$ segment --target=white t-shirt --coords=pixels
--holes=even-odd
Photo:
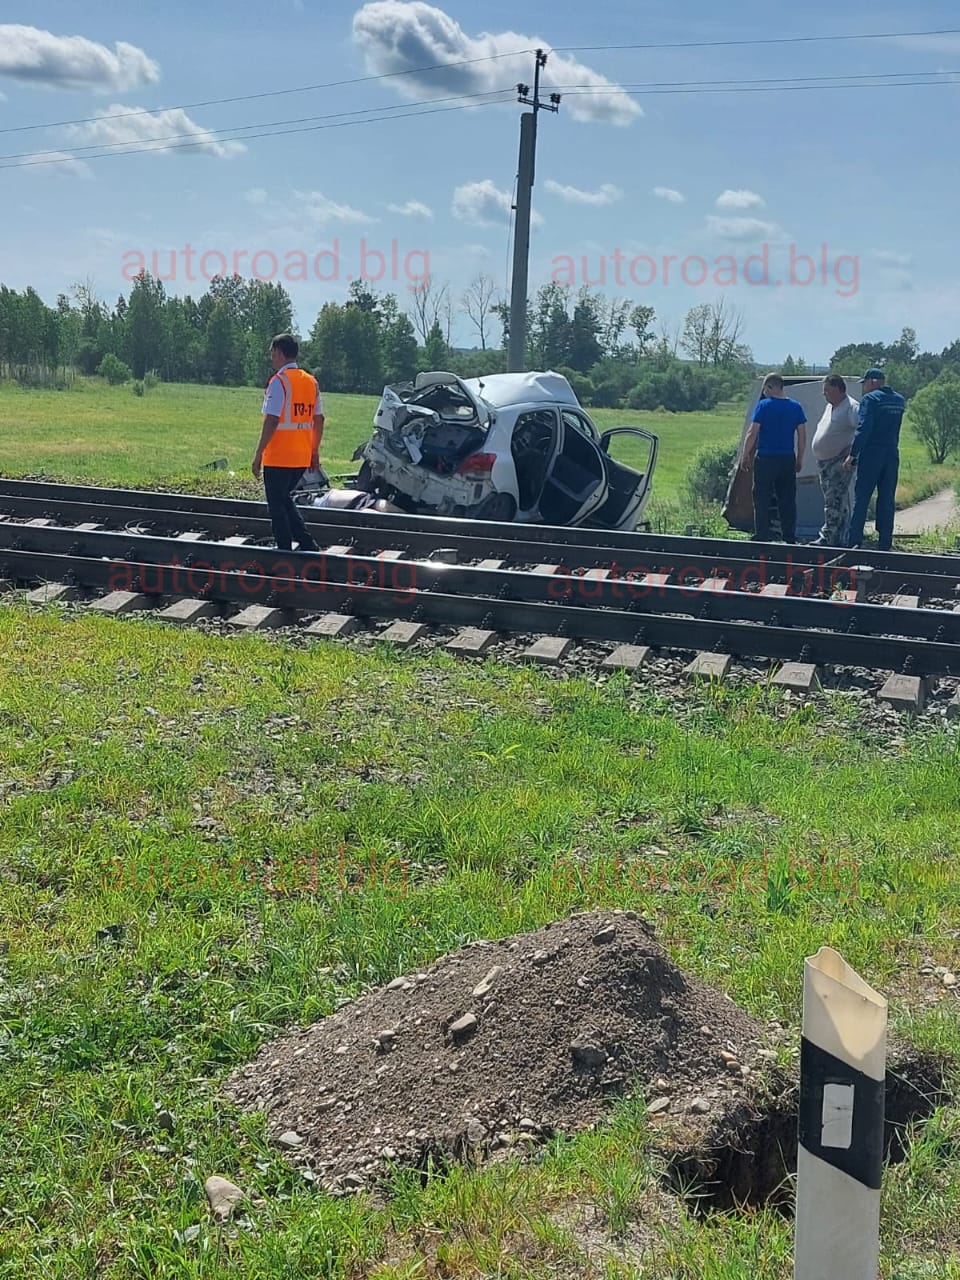
[[[261,413],[265,415],[271,415],[279,417],[282,412],[284,395],[282,383],[274,376],[270,381],[264,395]],[[322,397],[318,386],[315,416],[323,416],[324,411]],[[279,372],[300,367],[296,362],[288,362],[275,372]]]
[[[836,457],[851,445],[858,423],[859,402],[848,396],[836,406],[827,405],[817,427],[811,446],[814,457],[819,461],[827,461]]]

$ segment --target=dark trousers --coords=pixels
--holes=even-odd
[[[754,459],[753,493],[755,537],[757,541],[768,541],[770,537],[770,516],[771,500],[775,497],[784,542],[792,543],[796,541],[796,459],[794,454],[780,456],[759,456]]]
[[[261,469],[277,550],[291,551],[293,541],[297,541],[300,550],[315,551],[319,548],[306,529],[300,511],[290,495],[304,474],[306,468],[265,466]]]
[[[895,498],[899,468],[899,449],[895,447],[885,447],[862,454],[857,460],[853,510],[846,542],[847,547],[856,547],[862,542],[867,514],[873,493],[877,492],[876,511],[876,527],[880,550],[891,550],[895,517]]]

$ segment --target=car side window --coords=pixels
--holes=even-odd
[[[572,410],[564,409],[562,413],[562,419],[566,427],[574,429],[594,443],[598,443],[598,435],[590,422],[578,413]]]
[[[525,412],[518,417],[514,427],[513,440],[514,449],[520,448],[547,451],[552,444],[556,425],[554,410],[549,409]]]

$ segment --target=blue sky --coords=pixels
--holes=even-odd
[[[663,327],[675,332],[691,305],[722,299],[743,316],[743,337],[759,360],[774,363],[790,353],[821,362],[845,341],[892,340],[909,324],[924,348],[937,350],[960,335],[955,230],[960,174],[952,158],[960,82],[960,35],[721,47],[719,41],[960,29],[960,15],[949,3],[889,4],[865,13],[849,0],[815,1],[772,24],[770,4],[744,0],[719,12],[713,3],[609,0],[590,6],[443,3],[213,0],[201,6],[172,2],[139,10],[112,0],[38,1],[0,24],[0,280],[16,288],[34,285],[48,301],[86,278],[112,303],[140,262],[166,276],[168,292],[199,296],[221,262],[287,285],[303,333],[325,300],[345,297],[349,277],[363,275],[405,303],[425,268],[455,303],[480,271],[504,294],[509,287],[511,199],[516,172],[520,107],[512,86],[533,76],[533,56],[514,52],[542,43],[549,53],[544,88],[565,87],[559,113],[541,115],[530,289],[555,277],[653,306]],[[460,67],[283,94],[275,92],[452,62]],[[566,51],[589,46],[713,42],[713,47]],[[729,89],[769,81],[779,91],[704,93],[704,81]],[[454,318],[454,340],[472,345],[477,334],[463,314]],[[860,78],[858,88],[812,85],[811,77]],[[198,145],[171,149],[174,136]],[[220,104],[212,100],[272,95]]]

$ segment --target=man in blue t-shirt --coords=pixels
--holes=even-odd
[[[741,463],[744,470],[753,469],[754,541],[769,542],[771,502],[775,495],[783,539],[787,543],[796,542],[796,475],[801,470],[806,444],[806,418],[801,403],[785,395],[783,377],[772,373],[765,379],[761,398],[754,412],[752,423],[744,444]]]

